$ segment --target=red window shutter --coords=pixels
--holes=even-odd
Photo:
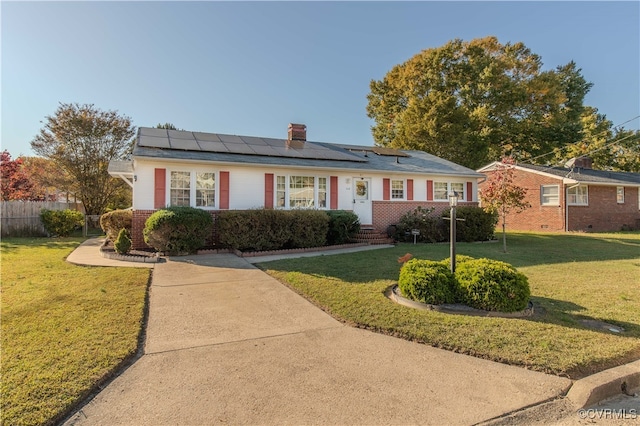
[[[412,201],[414,196],[413,191],[413,179],[407,179],[407,200],[411,201],[411,199]]]
[[[155,168],[154,177],[154,209],[160,209],[166,207],[166,169]]]
[[[427,201],[433,201],[433,194],[434,190],[433,181],[431,180],[427,180]]]
[[[221,171],[219,174],[220,186],[220,209],[229,209],[229,172],[225,171]]]
[[[386,178],[384,178],[383,181],[383,200],[390,200],[390,179]]]
[[[330,179],[330,209],[334,210],[338,208],[338,177],[336,176],[331,176]]]
[[[265,180],[264,209],[272,209],[274,206],[274,174],[270,173],[265,173]]]
[[[473,191],[473,186],[472,182],[467,182],[466,185],[467,197],[467,201],[471,202],[472,200],[473,202],[473,196],[472,189]]]

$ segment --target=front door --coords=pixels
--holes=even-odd
[[[354,202],[353,211],[359,218],[361,225],[372,225],[372,205],[370,192],[371,178],[353,178],[353,198]]]

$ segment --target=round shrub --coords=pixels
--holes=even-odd
[[[484,258],[462,262],[456,269],[456,279],[458,283],[461,301],[469,306],[479,309],[504,312],[513,312],[522,310],[526,308],[530,297],[530,290],[526,276],[507,263]]]
[[[40,215],[41,220],[45,229],[49,234],[62,237],[67,236],[77,228],[84,226],[84,216],[81,212],[69,209],[63,210],[54,210],[42,209]]]
[[[429,304],[434,304],[453,303],[455,299],[453,290],[455,283],[454,277],[446,266],[439,262],[427,260],[411,259],[405,263],[401,269],[398,284],[398,286],[403,295],[413,300]]]
[[[113,241],[117,238],[121,229],[126,229],[131,232],[132,224],[132,218],[133,214],[132,210],[116,210],[103,214],[100,218],[100,225],[107,238]]]
[[[125,254],[129,252],[131,248],[132,242],[130,236],[129,230],[123,228],[120,231],[114,243],[114,248],[117,253],[121,254]]]
[[[213,225],[213,219],[207,211],[190,207],[168,207],[168,208],[156,211],[147,219],[143,233],[145,243],[161,252],[172,254],[192,253],[205,245],[206,239],[212,235]]]
[[[456,265],[476,259],[472,257],[465,255],[456,255]],[[449,266],[450,265],[451,257],[448,257],[444,259],[443,258],[442,263],[447,266]]]

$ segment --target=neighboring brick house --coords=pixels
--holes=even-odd
[[[463,205],[477,205],[478,180],[484,176],[475,171],[421,151],[398,150],[369,146],[344,145],[306,141],[306,125],[289,124],[287,139],[279,139],[181,131],[140,127],[130,162],[114,161],[109,164],[109,173],[125,180],[132,186],[134,219],[132,233],[134,248],[143,248],[142,231],[146,219],[157,209],[174,205],[186,205],[206,209],[213,215],[222,210],[237,210],[257,208],[301,208],[350,210],[357,214],[363,227],[385,231],[388,225],[396,223],[403,214],[418,207],[435,207],[438,212],[448,207],[447,193],[456,190]]]
[[[519,164],[515,166],[515,184],[527,190],[526,199],[532,206],[520,213],[512,213],[507,216],[507,228],[513,230],[536,231],[572,231],[599,232],[640,229],[640,173],[606,171],[592,169],[591,159],[585,156],[568,162],[566,168]],[[488,176],[496,168],[495,162],[477,170]],[[480,190],[486,184],[486,180],[479,183]]]

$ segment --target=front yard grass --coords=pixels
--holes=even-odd
[[[533,317],[513,319],[466,316],[414,309],[396,304],[384,296],[385,290],[397,281],[401,265],[396,260],[408,252],[420,259],[442,260],[449,255],[449,244],[400,244],[394,248],[347,254],[275,261],[258,265],[265,271],[297,291],[338,319],[350,324],[458,352],[554,374],[577,378],[640,358],[640,232],[605,234],[552,234],[508,233],[508,253],[503,253],[501,243],[457,243],[457,253],[477,257],[484,257],[509,262],[528,277],[536,313]],[[621,334],[587,327],[581,320],[599,320],[625,329]]]
[[[151,274],[148,269],[84,267],[69,264],[64,260],[83,239],[79,238],[49,239],[17,239],[3,239],[1,246],[2,262],[1,341],[2,345],[1,424],[14,425],[32,425],[53,423],[123,362],[127,358],[135,355],[143,321],[147,285]]]

